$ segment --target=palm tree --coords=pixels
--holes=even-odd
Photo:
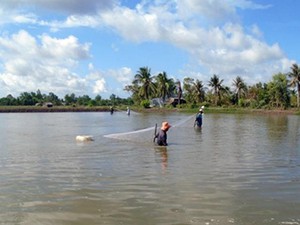
[[[219,78],[215,73],[212,78],[211,76],[211,78],[208,84],[208,85],[213,88],[213,94],[214,92],[215,96],[217,96],[215,104],[219,103],[221,99],[221,91],[224,89],[222,85],[223,79],[221,81]]]
[[[199,81],[197,78],[196,81],[192,78],[186,77],[183,82],[183,87],[185,91],[185,99],[190,102],[195,103],[199,103],[204,101],[205,93],[204,87],[202,81]]]
[[[201,80],[200,82],[197,78],[196,80],[193,84],[195,89],[195,95],[197,99],[197,103],[198,101],[199,103],[204,101],[205,93],[204,86]]]
[[[164,73],[159,73],[156,77],[157,87],[157,91],[160,97],[165,101],[167,96],[170,96],[172,94],[172,90],[174,87],[174,83],[172,79],[168,79],[167,74],[166,72],[162,72]]]
[[[292,71],[288,73],[289,78],[291,78],[289,85],[294,88],[296,87],[297,89],[297,107],[299,107],[300,103],[300,69],[297,64],[293,64],[291,68]]]
[[[141,67],[137,73],[134,78],[133,84],[135,84],[139,86],[139,95],[144,99],[149,100],[149,97],[153,95],[155,92],[155,85],[153,81],[153,77],[151,75],[151,70],[147,67]]]
[[[247,87],[243,80],[240,76],[237,76],[235,80],[233,80],[233,84],[235,88],[235,92],[237,101],[238,102],[242,95],[246,93],[247,89]]]

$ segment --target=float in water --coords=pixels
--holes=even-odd
[[[81,142],[85,142],[94,141],[94,140],[93,136],[89,135],[77,135],[76,137],[76,141]]]

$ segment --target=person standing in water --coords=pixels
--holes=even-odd
[[[201,128],[202,126],[202,120],[203,108],[200,108],[200,109],[197,115],[196,116],[195,123],[194,124],[194,128],[196,124],[198,128]]]
[[[155,138],[157,138],[157,144],[160,146],[165,146],[169,145],[167,143],[167,132],[171,126],[168,122],[163,122],[161,128],[157,134],[156,134]]]
[[[130,109],[131,108],[127,107],[127,115],[130,116]]]
[[[110,114],[112,115],[114,112],[114,108],[112,107],[110,107]]]

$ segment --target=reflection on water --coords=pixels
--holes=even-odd
[[[204,114],[203,119],[203,128],[199,130],[193,128],[194,116],[179,113],[145,114],[116,112],[112,115],[108,113],[56,113],[0,114],[0,175],[1,179],[0,194],[0,224],[44,224],[152,224],[300,224],[299,210],[300,206],[300,185],[299,132],[300,118],[296,116]],[[153,143],[154,124],[167,120],[174,125],[168,132],[168,147],[157,147]],[[74,140],[77,135],[94,135],[95,142],[78,143]],[[122,133],[122,138],[105,138],[104,135]],[[125,133],[145,129],[145,131],[128,134]]]

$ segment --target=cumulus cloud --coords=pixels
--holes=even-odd
[[[100,79],[95,81],[95,83],[93,87],[93,93],[95,94],[99,94],[105,92],[107,92],[105,85],[106,83],[104,78],[102,78]]]
[[[271,5],[258,4],[250,0],[237,0],[233,1],[211,0],[151,1],[143,0],[134,7],[123,6],[122,1],[112,0],[88,0],[84,2],[71,0],[46,0],[42,1],[36,0],[3,0],[0,4],[0,22],[3,17],[2,24],[10,22],[27,23],[48,27],[54,31],[65,28],[84,26],[85,27],[106,29],[133,43],[152,42],[161,42],[168,43],[187,52],[199,71],[190,71],[190,75],[199,74],[203,77],[206,71],[208,77],[215,73],[225,77],[246,76],[252,83],[263,78],[267,81],[273,73],[286,71],[292,63],[286,56],[278,43],[267,44],[263,39],[263,33],[256,24],[244,27],[237,11],[244,10],[267,10]],[[0,38],[0,54],[5,52],[6,56],[2,58],[4,68],[0,78],[5,84],[17,83],[16,87],[21,87],[23,82],[29,85],[30,81],[24,78],[30,74],[35,81],[39,79],[40,73],[52,88],[55,80],[57,87],[64,83],[71,89],[92,87],[94,94],[110,90],[108,79],[125,84],[130,81],[131,69],[126,67],[120,68],[113,68],[105,72],[98,72],[94,67],[91,73],[82,78],[72,69],[89,56],[90,43],[81,44],[75,36],[71,35],[65,39],[51,37],[45,34],[36,39],[24,30],[8,38]],[[39,8],[50,12],[60,12],[59,16],[54,20],[39,19]],[[24,77],[22,82],[18,82],[16,78]],[[12,10],[11,15],[7,14],[8,9]],[[186,65],[187,69],[194,67]],[[17,10],[22,8],[22,12]]]
[[[89,58],[89,51],[90,45],[86,43],[82,44],[73,36],[60,39],[51,37],[47,35],[42,35],[38,40],[27,32],[22,30],[10,36],[0,37],[0,62],[2,62],[2,71],[0,71],[0,80],[3,86],[1,89],[2,95],[9,94],[18,94],[25,91],[35,91],[39,89],[45,92],[57,92],[57,94],[63,94],[71,92],[76,92],[87,89],[87,83],[86,78],[84,78],[72,71],[79,64],[81,60]],[[6,93],[2,92],[6,89]]]
[[[125,67],[114,69],[110,69],[106,71],[99,71],[95,70],[93,65],[89,65],[89,66],[91,70],[90,75],[89,73],[88,78],[92,83],[93,89],[93,93],[96,94],[107,93],[111,93],[115,94],[119,96],[122,95],[123,89],[126,85],[130,84],[132,81],[133,74],[131,68]],[[107,81],[111,81],[109,82],[113,84],[119,83],[121,87],[116,88],[115,86],[109,85]]]
[[[262,40],[263,34],[255,24],[248,28],[244,28],[240,21],[237,13],[237,9],[246,10],[263,10],[268,9],[271,5],[260,5],[247,0],[229,1],[225,1],[215,0],[211,1],[201,0],[184,0],[180,1],[172,1],[165,4],[160,1],[150,2],[146,1],[140,4],[134,9],[119,6],[110,11],[106,11],[100,14],[102,22],[109,26],[125,39],[135,42],[156,41],[167,42],[189,53],[191,58],[195,58],[198,65],[203,68],[211,75],[215,73],[229,77],[242,76],[252,77],[252,82],[264,76],[267,81],[275,72],[287,70],[285,62],[293,62],[287,59],[284,53],[277,42],[270,45]],[[214,20],[213,24],[210,20]]]

